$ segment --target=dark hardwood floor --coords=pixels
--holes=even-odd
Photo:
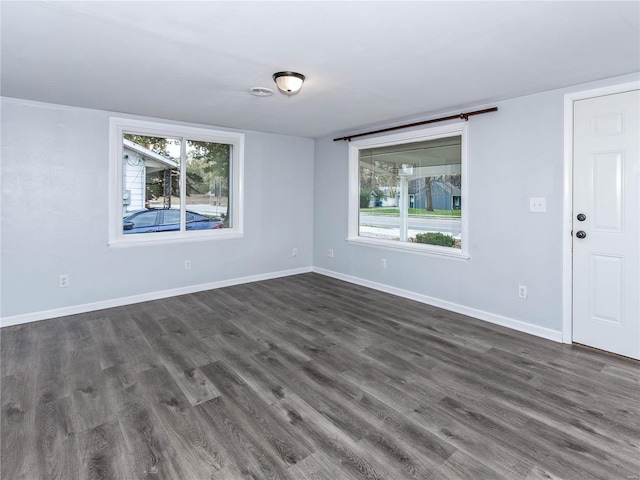
[[[637,362],[544,340],[450,312],[314,274],[306,274],[1,329],[2,416],[1,421],[1,476],[2,480],[75,479],[314,479],[345,480],[362,479],[638,479],[640,470],[640,368]]]

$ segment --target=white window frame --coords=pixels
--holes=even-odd
[[[193,127],[157,122],[115,117],[110,117],[110,146],[109,151],[110,165],[109,188],[109,245],[113,247],[187,242],[194,241],[240,238],[244,237],[243,219],[244,203],[244,134],[240,133]],[[123,150],[123,137],[124,133],[131,133],[159,137],[166,137],[226,144],[232,145],[232,156],[229,170],[230,176],[231,228],[204,230],[185,230],[185,209],[181,207],[181,231],[157,232],[147,234],[125,235],[122,228],[123,184],[122,166]],[[186,175],[180,175],[180,193],[183,200],[186,192]],[[184,157],[185,145],[184,141],[181,148]],[[181,206],[186,203],[181,200]]]
[[[441,256],[459,259],[469,259],[468,246],[469,242],[468,229],[468,207],[469,203],[467,161],[467,122],[457,122],[441,126],[353,141],[349,144],[349,183],[348,206],[348,233],[347,242],[352,244],[403,251],[415,254]],[[432,245],[359,236],[359,211],[360,207],[359,192],[360,188],[359,161],[359,153],[361,149],[367,149],[439,139],[453,136],[461,136],[461,207],[462,211],[461,228],[462,244],[461,249]]]

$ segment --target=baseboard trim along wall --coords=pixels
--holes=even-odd
[[[562,342],[562,332],[530,324],[525,322],[431,297],[406,290],[317,267],[304,267],[295,269],[273,272],[207,283],[119,298],[72,306],[5,317],[0,320],[0,327],[5,327],[94,311],[133,304],[214,289],[312,272],[341,280],[430,305],[473,317],[478,319],[557,342]]]
[[[301,268],[267,273],[195,285],[125,297],[78,305],[5,317],[0,320],[0,327],[5,327],[66,316],[133,304],[203,291],[227,287],[241,284],[267,280],[288,276],[312,272],[312,267]]]
[[[314,267],[313,272],[380,291],[441,308],[472,317],[491,323],[506,327],[518,331],[562,343],[562,331],[558,331],[534,325],[514,319],[458,304],[442,300],[402,289],[325,269]]]

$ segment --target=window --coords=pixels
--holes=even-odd
[[[355,141],[350,144],[349,242],[403,249],[418,252],[466,257],[466,227],[465,210],[468,200],[466,194],[466,123],[456,123],[450,125],[406,133]]]
[[[241,192],[243,168],[243,134],[117,118],[112,118],[110,123],[111,187],[110,244],[133,244],[142,242],[242,237],[242,203]]]

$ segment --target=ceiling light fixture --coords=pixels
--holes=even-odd
[[[293,95],[299,92],[305,79],[305,76],[299,73],[290,71],[281,71],[273,74],[273,78],[279,90],[288,95]]]

